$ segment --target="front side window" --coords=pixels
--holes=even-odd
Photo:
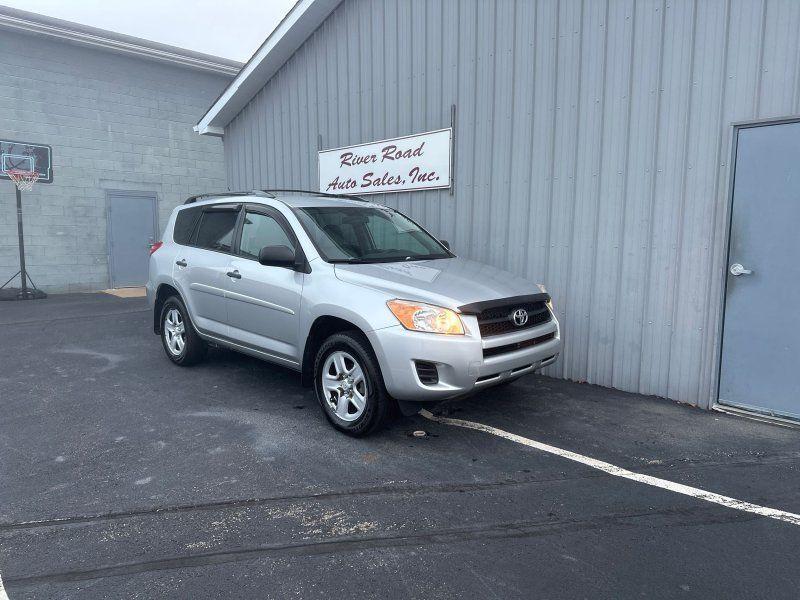
[[[298,217],[322,256],[329,262],[350,262],[355,263],[388,262],[448,258],[452,256],[439,242],[402,214],[389,208],[369,207],[338,206],[334,207],[306,207],[295,209]]]
[[[225,252],[231,252],[238,211],[230,210],[214,210],[210,211],[205,211],[202,216],[196,238],[196,245],[203,248]]]
[[[282,245],[294,249],[294,245],[281,225],[272,217],[258,212],[247,212],[243,223],[240,247],[240,254],[257,260],[262,247]]]

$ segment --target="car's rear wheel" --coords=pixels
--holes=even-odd
[[[320,347],[315,357],[314,376],[316,395],[324,414],[334,427],[350,435],[363,436],[378,430],[385,425],[391,413],[391,405],[393,401],[386,391],[377,361],[366,339],[354,332],[332,334]]]
[[[207,345],[198,335],[193,325],[183,302],[176,296],[172,296],[165,301],[161,313],[161,339],[166,353],[172,362],[181,366],[189,366],[201,361],[207,352]]]

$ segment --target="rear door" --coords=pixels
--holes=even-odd
[[[269,207],[257,205],[245,207],[237,255],[230,260],[229,271],[236,275],[228,280],[228,321],[232,338],[288,362],[299,363],[299,313],[305,274],[284,267],[264,266],[258,262],[258,254],[263,247],[271,245],[284,245],[299,249],[299,245],[289,225],[278,211]]]
[[[800,239],[800,121],[777,124],[741,127],[737,131],[731,228],[724,321],[719,396],[720,403],[774,415],[800,418],[800,380],[797,373],[800,360]]]
[[[220,336],[228,336],[227,313],[225,291],[228,279],[227,274],[232,256],[233,245],[240,205],[212,205],[203,208],[191,240],[191,245],[183,246],[176,256],[173,278],[187,302],[190,313],[196,327],[203,332]]]

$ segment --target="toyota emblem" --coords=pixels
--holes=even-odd
[[[514,311],[511,316],[513,322],[516,326],[520,327],[524,325],[528,322],[528,312],[524,309],[521,308]]]

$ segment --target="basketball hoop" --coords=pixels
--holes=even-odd
[[[38,179],[39,175],[36,171],[31,171],[16,169],[6,170],[6,173],[20,191],[32,191],[34,184]]]
[[[30,192],[36,183],[48,184],[53,182],[52,148],[47,145],[0,139],[0,180],[11,180],[15,186],[17,227],[20,269],[0,286],[0,300],[22,300],[43,298],[47,295],[37,288],[26,268],[24,245],[23,216],[23,205],[22,198],[23,192]],[[8,287],[18,275],[20,280],[20,288]]]

